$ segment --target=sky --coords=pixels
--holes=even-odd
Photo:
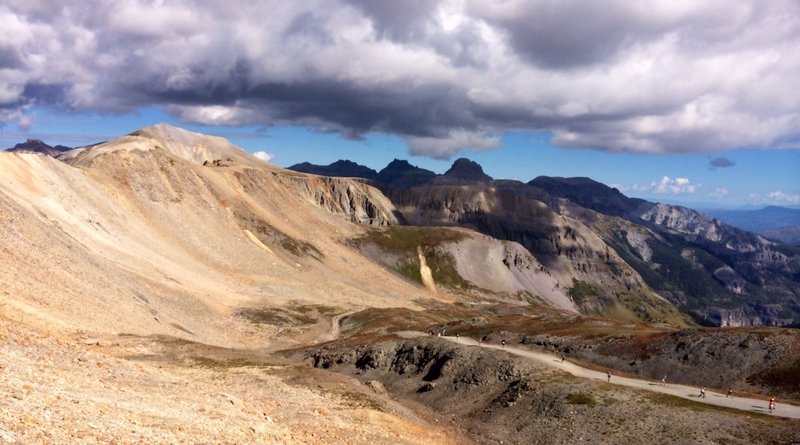
[[[569,0],[391,0],[225,1],[3,0],[0,4],[0,147],[8,148],[30,137],[55,145],[79,146],[106,140],[161,122],[220,136],[274,164],[285,167],[303,161],[324,165],[345,158],[378,170],[397,157],[442,174],[460,156],[477,161],[492,177],[527,181],[537,176],[586,176],[616,187],[629,196],[702,207],[800,205],[800,2],[744,0],[573,1]]]

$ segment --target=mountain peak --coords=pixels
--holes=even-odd
[[[437,176],[434,172],[411,165],[408,161],[404,160],[395,159],[377,174],[376,181],[383,184],[398,188],[409,188],[427,183]]]
[[[451,167],[443,176],[444,178],[484,182],[491,181],[493,178],[485,174],[480,164],[466,158],[459,158],[453,163]]]
[[[119,151],[144,150],[154,150],[161,149],[174,156],[202,164],[207,161],[222,160],[234,160],[238,162],[252,163],[256,162],[242,150],[221,137],[202,134],[193,132],[164,123],[161,123],[132,132],[127,135],[98,145],[68,153],[66,158],[91,158],[101,154]]]

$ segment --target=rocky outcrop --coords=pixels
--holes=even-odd
[[[381,192],[365,183],[341,178],[308,176],[292,174],[285,174],[277,172],[273,176],[292,190],[312,201],[318,206],[327,210],[332,213],[341,215],[350,221],[356,223],[380,226],[400,223],[394,206]]]
[[[779,304],[750,304],[735,309],[711,308],[703,311],[702,320],[708,325],[724,327],[765,326],[784,326],[793,323],[794,318],[790,316],[786,318],[784,308]]]

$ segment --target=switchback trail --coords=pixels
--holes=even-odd
[[[700,398],[700,388],[685,385],[671,384],[662,385],[654,381],[615,376],[612,372],[611,383],[624,386],[670,395],[697,402],[756,413],[768,414],[768,402],[764,400],[741,397],[726,397],[726,395],[706,390],[706,398]],[[567,361],[562,363],[560,359],[553,355],[520,348],[484,343],[480,343],[473,339],[464,337],[459,338],[446,336],[441,338],[459,344],[501,350],[505,352],[530,359],[551,367],[562,370],[576,377],[600,380],[604,382],[608,380],[606,373],[588,369]],[[800,419],[800,406],[783,404],[778,401],[777,406],[772,415],[789,418]]]

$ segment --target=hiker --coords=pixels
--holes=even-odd
[[[612,374],[610,368],[607,372],[608,383],[609,382],[611,381],[611,376]]]
[[[565,359],[565,356],[562,352],[560,359],[561,357],[561,363],[563,363]]]
[[[777,409],[776,408],[775,403],[775,398],[773,397],[771,397],[769,401],[769,413],[772,414],[773,410]]]
[[[700,392],[700,396],[701,398],[705,398],[705,387],[702,387]]]
[[[728,388],[728,392],[726,396],[727,397],[733,397],[733,391],[732,387],[730,387]]]
[[[506,344],[506,342],[504,338],[501,342],[501,346],[504,347]]]
[[[661,386],[665,386],[667,377],[667,375],[664,375],[661,380],[660,384]]]

